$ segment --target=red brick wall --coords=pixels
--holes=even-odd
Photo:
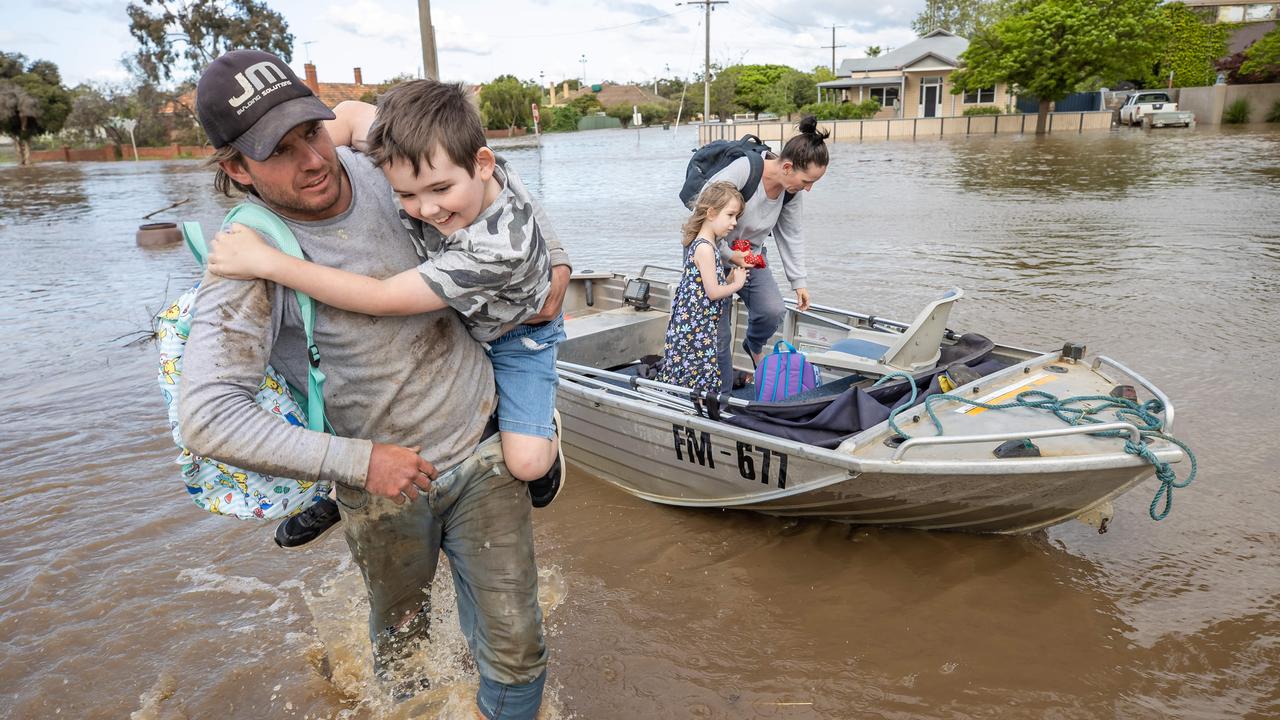
[[[513,137],[519,137],[526,134],[526,130],[523,128],[516,128],[513,133],[509,133],[509,131],[505,129],[495,130],[486,130],[485,132],[486,138],[491,139]]]
[[[97,161],[134,160],[132,146],[120,146],[108,145],[96,148],[71,149],[66,147],[53,150],[31,151],[31,162],[74,162]],[[185,157],[203,158],[213,154],[213,148],[206,146],[180,146],[176,144],[162,147],[137,147],[138,160],[170,160]]]

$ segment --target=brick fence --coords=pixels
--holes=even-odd
[[[485,130],[485,135],[487,139],[495,139],[513,137],[519,137],[524,136],[527,132],[525,128],[515,128],[513,132],[508,131],[507,129],[489,130]]]
[[[133,150],[131,146],[108,145],[95,148],[71,148],[66,146],[53,150],[31,150],[31,162],[94,162],[128,160],[133,160]],[[210,146],[185,146],[174,144],[160,147],[137,147],[138,159],[157,160],[170,160],[184,158],[197,158],[206,157],[214,153]]]

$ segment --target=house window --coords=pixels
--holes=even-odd
[[[1275,5],[1271,4],[1251,4],[1246,7],[1245,14],[1245,22],[1251,22],[1271,20],[1276,17],[1276,12]]]
[[[890,107],[898,100],[899,94],[899,87],[876,87],[870,89],[870,98],[874,100],[883,107]]]
[[[1240,5],[1226,5],[1218,7],[1218,22],[1229,23],[1236,23],[1243,22],[1244,16],[1244,6]]]
[[[991,103],[995,102],[995,86],[985,88],[981,88],[965,93],[963,102],[967,104],[974,103]]]

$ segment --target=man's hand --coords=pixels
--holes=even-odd
[[[810,299],[809,294],[806,288],[800,288],[795,290],[797,301],[797,311],[803,311],[808,310],[810,306]]]
[[[556,265],[552,269],[551,287],[546,300],[539,313],[525,321],[526,324],[536,324],[553,320],[561,314],[562,306],[571,275],[571,267],[563,265]]]
[[[729,258],[732,264],[745,269],[749,267],[749,265],[746,259],[746,253],[739,251],[734,251],[730,253]]]
[[[420,491],[427,491],[438,473],[433,465],[418,455],[419,448],[408,448],[374,442],[370,457],[365,488],[369,493],[390,499],[400,505],[407,499],[411,501],[416,499]]]

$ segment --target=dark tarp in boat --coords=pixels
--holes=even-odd
[[[751,403],[747,408],[734,408],[735,415],[724,419],[728,424],[832,450],[848,437],[885,421],[895,407],[906,404],[910,398],[910,388],[904,379],[866,390],[854,386],[832,396],[831,391],[848,382],[838,381],[826,387],[821,397],[799,396],[784,402],[768,403]],[[915,375],[915,383],[922,392],[917,396],[917,404],[929,396],[941,392],[939,377],[950,368],[962,365],[978,376],[990,374],[1006,367],[1004,363],[990,358],[994,343],[982,335],[967,334],[960,337],[954,345],[944,347],[936,368]]]

